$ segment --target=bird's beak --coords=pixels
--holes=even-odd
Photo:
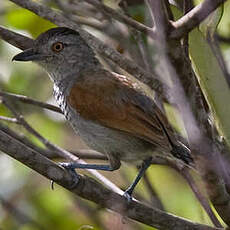
[[[28,48],[30,49],[27,49],[24,51],[16,55],[12,58],[12,61],[36,61],[43,60],[44,58],[44,56],[43,55],[36,52],[35,52],[33,48]]]

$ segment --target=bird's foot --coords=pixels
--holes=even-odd
[[[73,182],[70,188],[71,189],[75,188],[78,185],[80,178],[78,174],[75,170],[75,168],[76,168],[74,163],[62,162],[60,163],[59,164],[59,165],[66,169],[70,174],[72,176],[73,180],[72,180]]]
[[[127,200],[129,204],[132,200],[132,194],[133,190],[131,188],[127,188],[129,189],[126,189],[123,195],[123,197],[127,199]]]

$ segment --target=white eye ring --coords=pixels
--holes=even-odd
[[[52,45],[52,50],[55,52],[59,52],[63,50],[64,48],[64,44],[60,42],[57,42]]]

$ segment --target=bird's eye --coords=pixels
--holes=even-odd
[[[60,42],[57,42],[52,45],[52,49],[53,51],[58,52],[62,51],[64,48],[64,44]]]

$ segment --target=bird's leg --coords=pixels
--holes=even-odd
[[[143,161],[143,163],[135,179],[132,184],[128,187],[124,193],[124,195],[123,196],[127,198],[128,201],[131,201],[132,199],[132,194],[136,186],[144,174],[147,169],[148,169],[151,164],[152,160],[152,157],[149,158]]]
[[[78,173],[74,170],[77,169],[91,169],[107,171],[113,171],[119,169],[121,164],[119,159],[115,158],[114,159],[111,155],[111,161],[109,156],[110,165],[106,165],[90,164],[84,164],[72,162],[63,162],[59,163],[59,165],[65,168],[71,174],[74,179],[74,183],[72,187],[74,188],[78,183],[79,182],[79,178]],[[54,188],[54,181],[51,181],[51,185],[52,191]]]
[[[72,162],[64,163],[60,163],[61,166],[65,168],[70,170],[81,169],[92,169],[106,171],[113,171],[119,169],[121,164],[119,159],[114,156],[116,155],[112,154],[108,154],[109,163],[111,164],[107,165],[91,164],[84,164]]]
[[[72,169],[70,170],[79,169],[90,169],[106,171],[113,171],[117,169],[118,168],[115,168],[110,165],[106,165],[92,164],[84,164],[72,162],[62,162],[64,163],[59,163],[61,166],[67,169]]]

